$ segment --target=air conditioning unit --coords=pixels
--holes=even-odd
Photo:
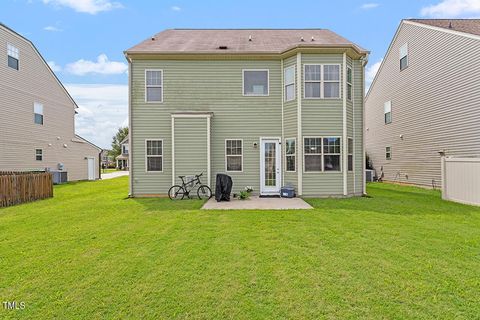
[[[52,171],[51,174],[52,172],[53,183],[56,184],[60,184],[67,183],[68,181],[68,173],[65,171]]]
[[[375,174],[375,170],[367,169],[365,171],[365,178],[366,182],[374,182]]]

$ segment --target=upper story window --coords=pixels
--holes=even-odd
[[[269,70],[243,70],[243,96],[269,96]]]
[[[226,172],[242,172],[243,154],[242,142],[241,138],[236,140],[226,140],[225,143],[226,168]]]
[[[353,96],[352,88],[353,78],[352,68],[348,67],[347,68],[347,80],[346,78],[347,86],[347,99],[351,101]]]
[[[295,172],[296,170],[296,139],[294,138],[290,138],[285,140],[286,148],[285,155],[286,153],[286,171],[289,172]]]
[[[163,70],[145,70],[145,98],[146,102],[163,102]]]
[[[43,161],[43,150],[41,149],[35,149],[35,160],[38,161]]]
[[[43,104],[35,102],[34,105],[34,123],[36,124],[43,125],[44,121],[43,106]]]
[[[285,101],[290,101],[295,99],[295,66],[291,66],[284,69],[284,83]]]
[[[324,65],[306,64],[304,67],[304,98],[316,98],[333,99],[340,98],[340,65]]]
[[[400,65],[400,69],[401,71],[408,67],[408,44],[406,43],[401,47],[400,47],[399,51]]]
[[[123,146],[122,144],[122,154],[128,154],[129,150],[128,144],[124,144]]]
[[[19,50],[15,46],[8,44],[7,44],[8,64],[8,66],[14,69],[18,70],[19,68]]]
[[[385,124],[390,124],[392,121],[391,101],[388,101],[384,103],[384,120]]]
[[[163,172],[163,140],[146,140],[146,169],[147,172]]]

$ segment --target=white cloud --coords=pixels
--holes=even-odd
[[[366,3],[361,5],[361,9],[367,10],[370,9],[376,8],[380,5],[377,3]]]
[[[66,65],[66,71],[72,74],[82,76],[88,74],[102,74],[106,75],[126,73],[128,69],[128,65],[123,62],[110,61],[106,54],[100,54],[98,57],[96,62],[88,60],[81,59],[75,62]]]
[[[181,7],[177,6],[173,6],[172,5],[171,10],[176,11],[181,11],[182,10]]]
[[[380,67],[383,60],[382,58],[381,60],[367,67],[365,71],[365,78],[366,92],[369,89]]]
[[[480,0],[444,0],[439,3],[435,5],[428,6],[421,9],[421,15],[434,18],[469,18],[480,17]]]
[[[63,31],[63,30],[57,27],[53,26],[47,26],[42,29],[46,30],[44,31],[57,32]]]
[[[47,62],[50,67],[52,70],[52,71],[56,72],[60,72],[62,70],[61,66],[55,63],[55,61],[49,61]]]
[[[104,148],[110,148],[112,137],[116,132],[119,127],[128,125],[128,85],[98,84],[65,84],[66,88],[76,102],[78,106],[76,118],[76,133],[95,144]]]
[[[43,0],[43,4],[50,4],[54,6],[58,7],[62,6],[70,8],[78,12],[84,13],[95,14],[104,11],[108,11],[119,8],[123,7],[121,3],[107,0]]]

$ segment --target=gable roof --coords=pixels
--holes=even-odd
[[[362,55],[370,53],[368,51],[350,41],[327,29],[170,29],[161,32],[127,50],[125,54],[140,53],[152,53],[173,54],[182,53],[225,54],[279,54],[298,47],[319,48],[325,47],[330,48],[352,48]],[[221,50],[220,47],[227,47]]]
[[[447,29],[449,30],[462,32],[480,36],[480,19],[407,19],[407,21],[410,21],[432,26]]]
[[[73,104],[74,104],[75,108],[79,108],[75,101],[71,96],[64,86],[50,67],[39,51],[33,43],[33,42],[26,38],[22,35],[18,33],[4,24],[0,22],[0,27],[4,28],[7,31],[19,37],[25,41],[29,44],[30,44],[34,51],[40,58],[51,74],[55,79],[60,86],[64,91]]]

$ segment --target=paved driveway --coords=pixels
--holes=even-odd
[[[116,172],[106,173],[101,175],[101,179],[103,179],[103,180],[115,178],[123,176],[127,176],[129,175],[129,171],[114,171]]]

